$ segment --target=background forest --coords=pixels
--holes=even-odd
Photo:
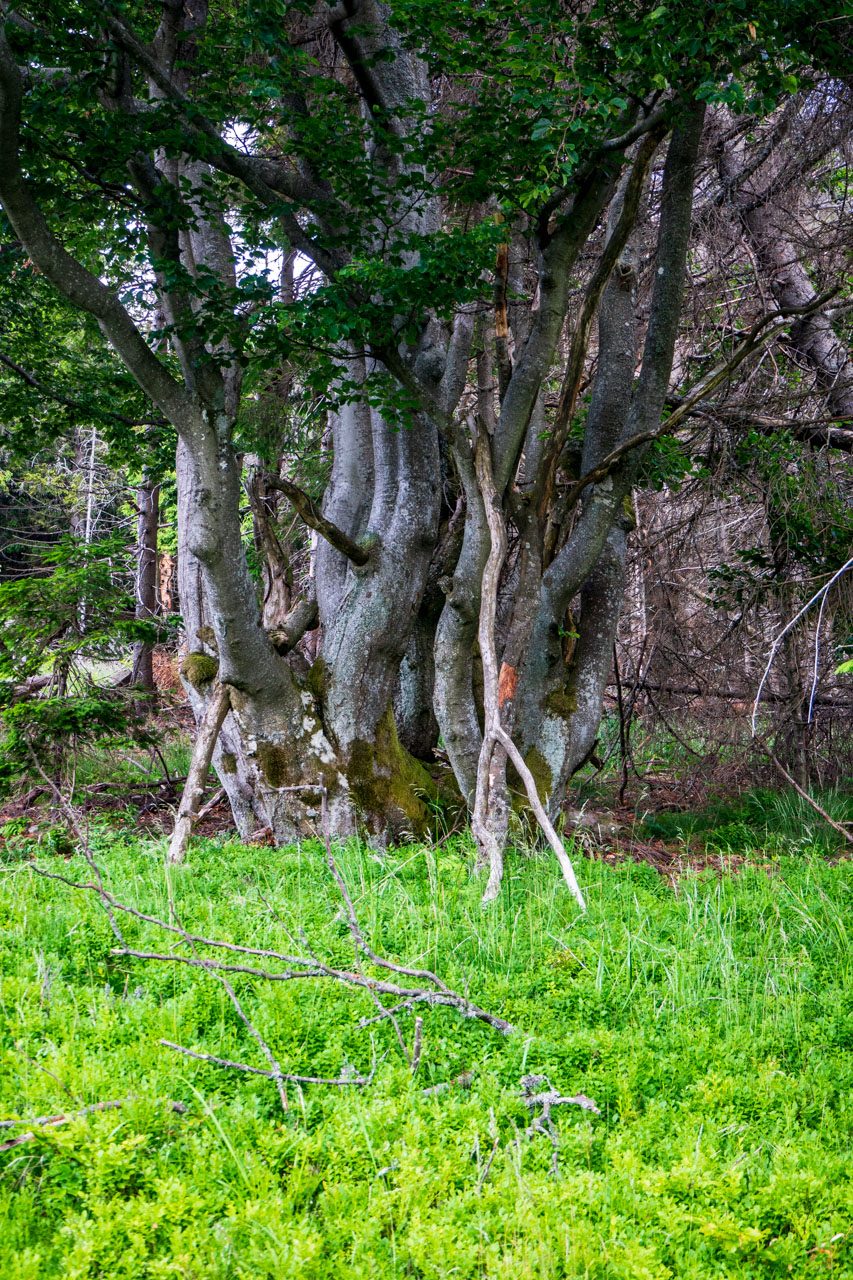
[[[3,1276],[851,1276],[849,848],[853,840],[853,276],[851,20],[848,4],[550,0],[128,3],[0,3],[0,902],[4,950],[0,1165]]]

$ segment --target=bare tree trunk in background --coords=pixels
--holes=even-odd
[[[142,483],[136,491],[137,517],[137,536],[135,590],[135,618],[139,621],[151,620],[157,615],[157,572],[158,560],[157,551],[159,520],[159,483],[152,480],[150,473],[146,468]],[[156,692],[153,670],[153,643],[146,641],[137,641],[134,647],[131,680],[132,685],[143,689],[152,696],[141,704],[141,708],[154,709]]]
[[[786,180],[785,162],[788,158],[785,127],[781,127],[778,140],[762,164],[752,172],[749,153],[741,139],[719,146],[719,173],[730,189],[729,199],[742,227],[743,235],[756,254],[765,280],[780,308],[807,307],[818,295],[804,261],[801,207],[805,189],[803,176],[795,181]],[[833,417],[853,421],[853,358],[846,341],[836,331],[832,319],[824,313],[809,314],[792,326],[787,344],[796,357],[813,370],[818,386],[826,392],[828,409]],[[834,138],[831,132],[819,137],[816,158],[831,148]],[[849,116],[850,108],[845,104],[844,111]]]

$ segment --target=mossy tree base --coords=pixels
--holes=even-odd
[[[409,753],[400,743],[391,705],[378,725],[374,742],[356,741],[351,747],[344,767],[356,809],[370,835],[384,842],[427,837],[435,827],[437,814],[443,798],[438,786],[424,765]]]

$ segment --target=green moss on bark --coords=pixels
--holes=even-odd
[[[549,712],[568,720],[577,710],[577,696],[575,688],[571,685],[566,685],[555,690],[546,698],[545,705]]]
[[[235,754],[228,752],[224,752],[221,757],[219,766],[221,773],[228,775],[234,775],[237,771],[237,760]]]
[[[187,653],[181,665],[181,676],[197,690],[201,690],[204,686],[212,682],[218,673],[219,665],[218,659],[200,651]]]
[[[352,796],[371,828],[385,827],[392,837],[397,838],[406,834],[422,837],[429,833],[431,813],[429,805],[439,801],[439,791],[434,781],[423,765],[407,752],[400,743],[390,705],[379,724],[374,742],[356,741],[351,748],[346,770]]]
[[[533,746],[525,758],[525,762],[533,777],[540,799],[545,800],[551,791],[554,782],[552,771],[545,758],[537,748]],[[526,793],[523,800],[526,805]]]
[[[305,679],[306,687],[313,695],[318,704],[322,706],[328,688],[329,680],[328,668],[323,658],[319,656],[311,666]]]
[[[258,743],[257,754],[258,764],[267,783],[273,787],[293,786],[301,780],[301,772],[290,751],[284,747],[271,741],[265,740]]]

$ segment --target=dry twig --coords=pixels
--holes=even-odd
[[[38,1127],[53,1128],[68,1122],[97,1112],[118,1109],[125,1105],[128,1099],[120,1099],[95,1103],[73,1112],[41,1116],[25,1119],[0,1120],[0,1128],[8,1128],[26,1126],[28,1131],[0,1145],[0,1152],[4,1151],[34,1139],[37,1135],[32,1130]],[[175,1114],[185,1114],[188,1109],[182,1102],[170,1101],[168,1105]]]
[[[593,1100],[582,1094],[570,1096],[563,1096],[555,1090],[546,1076],[534,1075],[525,1075],[521,1080],[523,1100],[531,1114],[531,1122],[524,1134],[529,1138],[538,1133],[548,1138],[552,1145],[552,1174],[556,1176],[558,1172],[558,1158],[559,1136],[553,1122],[551,1114],[553,1108],[562,1105],[573,1105],[601,1116],[601,1111]],[[533,1114],[537,1107],[542,1108],[538,1115]]]
[[[421,1004],[454,1008],[465,1017],[476,1018],[506,1035],[515,1030],[509,1022],[471,1003],[466,996],[455,992],[434,972],[396,963],[374,952],[363,936],[349,891],[334,859],[326,823],[326,862],[340,892],[357,957],[363,956],[375,967],[416,981],[416,986],[377,978],[360,970],[350,971],[327,964],[314,953],[303,936],[304,953],[291,955],[269,948],[256,948],[193,933],[183,926],[171,902],[172,921],[164,920],[123,902],[107,889],[75,814],[54,785],[53,789],[78,834],[81,852],[92,872],[92,881],[80,882],[40,867],[32,868],[39,874],[74,888],[95,893],[103,906],[119,944],[110,954],[154,962],[178,964],[201,969],[220,982],[238,1015],[268,1061],[268,1070],[162,1041],[163,1045],[187,1056],[231,1069],[264,1076],[276,1083],[283,1108],[287,1109],[285,1082],[367,1086],[374,1079],[377,1063],[374,1047],[372,1069],[367,1076],[341,1074],[337,1079],[299,1075],[283,1071],[273,1052],[247,1014],[227,975],[242,974],[262,981],[277,982],[305,979],[327,979],[367,991],[378,1007],[377,1017],[360,1021],[360,1026],[389,1019],[397,1030],[405,1056],[414,1075],[422,1056],[422,1018],[416,1018],[412,1052],[407,1051],[395,1014]],[[175,936],[177,944],[188,946],[190,954],[182,954],[174,950],[158,952],[129,947],[116,917],[123,913]],[[204,953],[209,948],[235,956],[278,962],[269,969],[256,964],[229,962]],[[379,997],[390,996],[396,1002],[388,1009]],[[324,785],[322,789],[324,819],[327,799]]]

